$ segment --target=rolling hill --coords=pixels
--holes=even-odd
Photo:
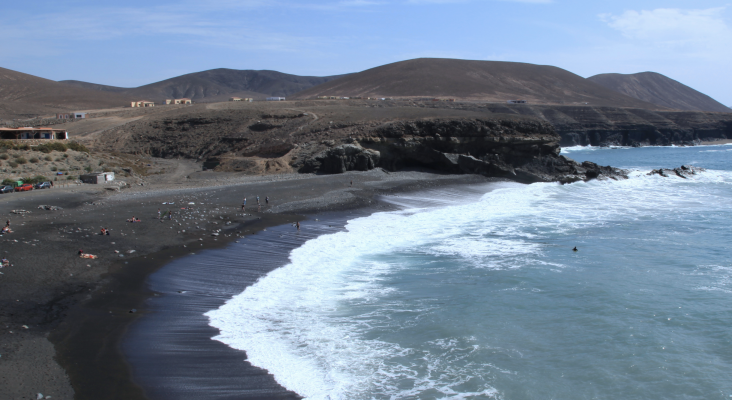
[[[588,104],[597,106],[632,107],[650,109],[658,109],[662,107],[613,91],[570,72],[556,67],[512,62],[483,61],[422,58],[389,64],[339,78],[303,91],[291,96],[300,99],[314,98],[318,96],[389,97],[448,97],[464,100],[499,102],[516,99],[523,99],[535,104]]]
[[[79,109],[115,107],[129,104],[130,98],[123,94],[100,92],[72,86],[27,74],[3,68],[0,68],[0,109],[3,115],[14,117],[28,115],[52,113],[56,111]]]
[[[666,76],[653,72],[644,72],[633,74],[623,74],[611,73],[595,75],[587,79],[607,88],[634,98],[649,102],[660,106],[678,110],[697,111],[732,112],[732,110],[708,96]]]
[[[252,70],[237,70],[221,68],[188,74],[135,88],[123,88],[96,84],[78,81],[61,81],[62,83],[86,89],[127,95],[140,99],[156,101],[172,98],[190,98],[196,101],[226,101],[231,96],[262,98],[270,96],[279,96],[286,97],[292,94],[340,77],[341,76],[323,77],[300,76],[265,70],[258,71]]]

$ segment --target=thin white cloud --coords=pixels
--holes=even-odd
[[[682,46],[692,44],[706,47],[732,40],[732,30],[727,24],[724,18],[725,7],[717,8],[688,10],[676,9],[662,9],[635,11],[631,10],[617,16],[609,14],[601,14],[600,18],[612,28],[618,30],[625,38],[646,42],[654,42],[660,45]]]

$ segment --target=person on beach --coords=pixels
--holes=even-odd
[[[8,219],[6,222],[6,227],[10,228],[8,227],[10,227],[10,222]]]
[[[300,229],[300,224],[298,220],[296,223],[296,227],[299,232]]]
[[[172,213],[169,209],[167,212],[168,212],[168,219],[171,220],[172,220]]]
[[[241,209],[243,211],[245,211],[246,203],[246,197],[244,197],[242,202]]]
[[[80,257],[83,253],[83,250],[81,249],[78,250],[78,254]]]
[[[267,195],[265,198],[265,202],[268,206],[269,200],[268,196]]]
[[[0,262],[1,263],[0,268],[10,266],[10,263],[8,259],[4,258],[2,258],[2,260]]]
[[[351,188],[353,186],[353,182],[351,179],[350,184]]]
[[[106,233],[106,229],[102,227],[101,230],[100,235],[104,236]]]
[[[158,214],[158,219],[161,219],[161,211],[159,207],[157,212]]]
[[[260,197],[258,196],[256,196],[256,200],[258,205],[260,205]]]

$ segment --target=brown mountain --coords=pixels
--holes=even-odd
[[[171,98],[189,98],[199,101],[226,101],[230,96],[262,98],[270,96],[277,96],[286,97],[292,94],[329,81],[342,76],[320,77],[300,76],[265,70],[235,70],[222,68],[188,74],[135,88],[123,88],[96,84],[78,81],[61,81],[64,83],[87,89],[123,94],[140,99],[158,101]]]
[[[666,76],[653,72],[644,72],[633,74],[619,74],[615,73],[599,74],[586,79],[610,89],[626,95],[664,107],[678,110],[724,112],[732,112],[732,110],[708,96]]]
[[[61,83],[8,69],[0,68],[0,110],[3,115],[13,117],[51,113],[56,111],[93,108],[99,108],[123,106],[130,103],[129,97],[122,94],[94,91]]]
[[[318,96],[391,97],[449,97],[457,99],[496,102],[518,99],[523,99],[536,104],[579,104],[588,103],[592,105],[658,109],[658,106],[615,92],[570,72],[556,67],[512,62],[507,62],[420,58],[389,64],[339,78],[296,94],[296,98],[314,98]]]

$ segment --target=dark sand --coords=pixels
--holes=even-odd
[[[146,300],[154,295],[145,282],[150,274],[171,261],[190,253],[194,245],[200,250],[224,246],[231,241],[266,228],[304,219],[301,214],[350,209],[367,206],[382,207],[374,203],[373,196],[396,191],[416,190],[449,184],[488,182],[485,177],[444,175],[415,172],[387,173],[376,170],[364,173],[348,173],[334,176],[290,175],[254,179],[247,183],[209,188],[138,187],[119,193],[108,193],[91,186],[0,195],[0,210],[10,218],[14,233],[0,237],[0,250],[14,265],[0,269],[0,385],[0,399],[35,399],[38,392],[56,399],[143,399],[146,393],[131,379],[130,367],[120,353],[120,341],[129,324],[145,313]],[[174,214],[173,221],[157,221],[157,208],[167,212],[168,206]],[[255,195],[270,197],[270,206],[256,211]],[[80,259],[76,254],[79,249],[100,256],[95,260]],[[62,206],[61,212],[36,209],[40,204]],[[239,210],[243,195],[249,199],[245,215]],[[9,212],[18,209],[32,211],[24,217]],[[196,221],[186,226],[182,216],[196,216]],[[111,236],[99,236],[101,226],[111,229]],[[134,215],[143,221],[133,224],[124,221]],[[281,398],[264,393],[250,398]],[[179,210],[190,201],[192,210]],[[175,201],[175,206],[162,205],[166,201]],[[220,228],[219,236],[210,235]]]

